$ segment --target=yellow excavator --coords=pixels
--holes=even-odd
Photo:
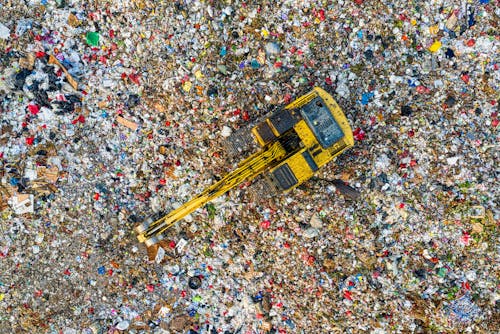
[[[354,144],[352,130],[343,112],[331,95],[319,87],[314,87],[311,91],[280,109],[275,111],[251,129],[248,133],[260,147],[259,151],[251,155],[239,163],[237,168],[184,204],[163,216],[151,217],[135,227],[139,242],[144,242],[147,247],[154,245],[163,239],[165,231],[189,214],[244,182],[253,180],[257,177],[262,175],[266,185],[265,189],[270,192],[286,192],[298,186],[313,176],[318,169],[331,161],[345,150]],[[234,152],[239,152],[246,145],[245,134],[240,135],[230,142]]]

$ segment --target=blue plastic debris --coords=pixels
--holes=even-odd
[[[288,326],[292,329],[296,328],[295,327],[295,324],[293,323],[291,319],[287,319],[285,322],[287,326]]]
[[[455,300],[447,307],[447,312],[451,318],[453,318],[461,322],[468,322],[472,321],[479,316],[481,310],[471,299],[469,294],[467,294]]]
[[[454,57],[455,55],[454,51],[452,49],[448,48],[445,53],[445,56],[450,59]]]
[[[260,68],[260,64],[259,63],[257,60],[253,59],[250,64],[253,69],[257,69]]]
[[[468,17],[468,27],[470,27],[474,26],[476,22],[475,17],[475,9],[470,9]]]
[[[370,99],[374,97],[374,93],[372,92],[367,92],[362,94],[361,104],[363,105],[367,105],[369,103]]]
[[[223,57],[227,54],[227,50],[226,46],[223,46],[220,51],[220,53],[219,53],[221,57]]]
[[[256,295],[252,297],[253,302],[257,303],[261,301],[262,301],[263,297],[262,293],[260,290],[259,293]]]

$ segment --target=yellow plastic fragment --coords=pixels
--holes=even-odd
[[[186,81],[182,86],[182,87],[185,92],[189,92],[190,91],[192,87],[192,83],[190,81]]]
[[[436,35],[438,33],[439,29],[438,25],[432,25],[434,26],[430,26],[429,29],[429,33],[432,35]]]
[[[415,26],[417,22],[414,18],[413,19],[412,18],[410,22],[412,26]]]
[[[260,49],[258,52],[258,55],[256,59],[257,60],[259,64],[264,65],[266,62],[266,55],[264,51]]]
[[[199,70],[194,73],[196,78],[196,79],[200,80],[204,78],[204,77],[203,73]]]
[[[433,53],[438,51],[441,47],[442,43],[440,41],[436,41],[429,47],[429,51],[433,52]]]

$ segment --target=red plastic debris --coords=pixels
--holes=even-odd
[[[72,121],[72,125],[73,124],[79,123],[77,122],[84,123],[85,121],[85,117],[83,115],[79,115],[79,117],[78,117]]]
[[[250,119],[249,114],[247,111],[243,111],[242,116],[243,120],[248,121]]]
[[[419,94],[426,94],[430,93],[430,89],[422,85],[418,85],[416,89]]]
[[[350,291],[344,291],[343,294],[344,298],[345,298],[352,301],[352,295]]]
[[[317,17],[321,20],[319,21],[324,21],[325,19],[325,13],[324,9],[320,9],[318,12]]]
[[[360,141],[364,140],[366,135],[366,134],[362,129],[358,127],[358,129],[357,127],[353,133],[353,137],[354,135],[355,140]]]
[[[262,228],[266,229],[270,227],[270,222],[269,220],[265,220],[261,222],[260,225]]]
[[[38,114],[40,110],[38,106],[35,104],[28,104],[28,108],[30,112],[34,115]]]
[[[463,244],[467,246],[468,245],[469,245],[470,240],[470,236],[468,232],[464,231],[462,231],[462,233],[461,240]]]
[[[140,85],[140,75],[138,74],[132,73],[128,75],[128,77],[131,81],[137,85]]]
[[[460,77],[463,82],[467,84],[468,84],[470,80],[470,76],[466,73],[463,73]]]

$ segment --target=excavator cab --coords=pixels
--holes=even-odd
[[[151,217],[135,227],[139,241],[151,246],[162,240],[165,231],[187,215],[219,196],[234,188],[245,181],[250,181],[262,175],[272,189],[267,190],[272,193],[290,191],[312,177],[318,170],[354,144],[352,131],[344,114],[333,98],[326,91],[316,86],[308,93],[282,108],[274,112],[263,121],[259,123],[250,130],[252,136],[256,143],[260,146],[260,150],[239,163],[237,168],[223,177],[217,182],[194,197],[188,202],[160,217],[156,216]],[[240,141],[234,140],[233,147],[240,146]]]
[[[279,192],[291,190],[310,178],[317,170],[340,154],[354,143],[351,129],[343,112],[330,95],[321,88],[316,87],[309,93],[301,97],[284,108],[276,112],[252,129],[252,133],[260,146],[264,149],[271,143],[278,140],[287,151],[287,157],[277,165],[268,170],[265,176]]]

